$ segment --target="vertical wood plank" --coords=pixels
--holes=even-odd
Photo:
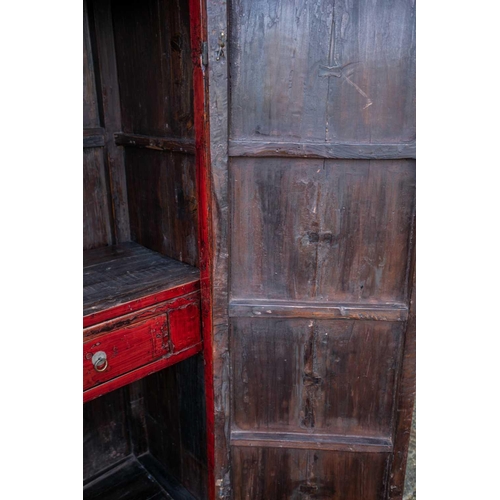
[[[218,48],[221,33],[227,34],[227,2],[223,0],[206,0],[207,16],[208,62],[210,136],[210,172],[211,198],[210,211],[211,218],[213,251],[211,267],[213,329],[212,333],[215,453],[214,461],[216,496],[219,500],[231,499],[229,430],[230,412],[229,371],[230,367],[228,337],[228,250],[229,224],[228,183],[228,61],[231,51],[230,45],[225,50],[225,56],[217,61],[215,55]]]
[[[109,182],[115,243],[130,241],[130,236],[128,206],[124,160],[122,150],[115,143],[113,134],[121,130],[120,102],[113,30],[113,23],[110,0],[102,0],[93,2],[93,17],[95,29],[96,50],[98,54],[100,88],[101,92],[104,127],[105,153]]]

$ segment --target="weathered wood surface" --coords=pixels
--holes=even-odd
[[[127,423],[127,389],[119,389],[83,406],[83,477],[84,481],[90,481],[102,471],[115,465],[130,455],[131,451],[130,437]]]
[[[383,5],[366,0],[353,3],[342,2],[294,0],[269,4],[266,0],[237,0],[231,3],[228,51],[231,60],[230,71],[231,80],[230,135],[231,139],[322,141],[326,143],[406,143],[415,139],[415,54],[414,1],[407,0]]]
[[[95,128],[83,128],[83,147],[85,148],[104,147],[104,130],[100,126]]]
[[[112,226],[109,205],[105,166],[103,154],[103,149],[99,147],[83,148],[83,246],[84,250],[95,248],[103,245],[112,244],[113,239]]]
[[[335,434],[313,434],[301,432],[286,432],[241,430],[233,428],[231,432],[231,445],[240,447],[244,446],[255,447],[285,448],[315,450],[345,451],[368,452],[388,452],[392,451],[392,442],[389,438],[366,436],[358,436]]]
[[[195,154],[195,142],[191,139],[172,138],[162,137],[156,137],[134,134],[129,134],[117,133],[115,136],[115,143],[118,145],[150,149],[158,151],[167,151],[183,153]]]
[[[414,246],[415,158],[415,8],[413,0],[384,4],[364,0],[356,3],[296,0],[272,3],[262,0],[236,0],[230,3],[207,1],[208,22],[214,247],[214,386],[216,406],[216,485],[219,498],[326,498],[359,500],[387,498],[392,451],[402,448],[393,439],[398,421],[396,411],[406,342],[405,331],[410,299],[411,254]],[[225,36],[224,55],[217,60],[216,52]],[[331,451],[308,451],[320,446],[323,439]],[[381,440],[370,448],[364,449],[367,439]],[[231,485],[227,479],[228,463],[232,466]],[[228,348],[231,362],[227,369]]]
[[[416,142],[396,144],[353,144],[343,143],[335,144],[323,142],[291,142],[230,140],[229,145],[229,156],[258,157],[287,157],[331,159],[401,159],[416,158]]]
[[[362,436],[391,437],[394,408],[395,384],[398,373],[403,327],[401,322],[287,319],[234,318],[232,322],[231,339],[231,354],[233,362],[232,392],[233,410],[232,425],[238,429],[283,432],[297,432]]]
[[[235,299],[229,302],[229,317],[244,317],[291,318],[339,319],[377,320],[382,321],[406,321],[408,314],[408,307],[403,303],[378,304],[317,302],[307,301],[286,301],[254,299],[239,300]]]
[[[160,469],[155,474],[158,478],[166,474],[171,487],[175,481],[191,492],[192,498],[207,498],[206,425],[204,398],[203,357],[199,354],[154,375],[144,379],[144,396],[147,431],[150,445],[149,454],[162,464],[163,474]],[[182,494],[169,490],[174,498],[185,498]]]
[[[337,161],[270,159],[231,159],[232,232],[231,237],[231,294],[233,298],[251,297],[255,298],[379,303],[384,302],[403,302],[407,300],[406,289],[409,245],[415,193],[415,168],[412,160]]]
[[[97,322],[97,314],[123,306],[121,311],[114,311],[111,317],[115,317],[125,313],[187,293],[183,287],[189,286],[189,292],[199,287],[199,269],[169,258],[147,249],[133,242],[129,242],[120,245],[101,248],[84,253],[84,317],[92,315],[92,320],[87,319],[87,327]],[[110,318],[104,318],[101,314],[99,318],[103,321]],[[174,293],[173,297],[168,294],[169,289]],[[133,301],[138,301],[138,305],[133,305]],[[149,304],[147,298],[152,297]]]
[[[83,494],[84,500],[153,500],[172,499],[139,461],[131,457],[130,459],[95,480],[84,487]]]
[[[209,102],[210,137],[209,141],[210,153],[210,211],[212,234],[212,251],[211,274],[213,328],[212,333],[213,370],[214,441],[215,498],[222,500],[232,499],[230,469],[231,465],[229,424],[231,411],[230,402],[229,383],[230,361],[229,357],[228,312],[229,234],[228,165],[228,74],[228,57],[216,58],[221,33],[228,34],[227,3],[222,0],[206,0],[207,22]]]
[[[190,155],[147,149],[126,148],[125,154],[131,234],[132,239],[145,246],[170,257],[194,266],[198,264],[198,209],[194,157]]]
[[[401,500],[404,490],[405,474],[411,435],[411,427],[414,416],[414,409],[416,390],[416,275],[414,267],[413,274],[412,292],[410,304],[410,313],[406,329],[404,355],[402,363],[402,369],[398,394],[394,438],[394,452],[391,467],[389,496],[390,500]],[[412,258],[415,259],[415,253]]]
[[[237,500],[249,499],[256,500],[320,499],[337,500],[382,500],[385,496],[384,480],[387,473],[389,455],[385,453],[340,452],[294,449],[243,447],[234,447],[233,469],[232,473],[234,493],[232,499]]]
[[[113,14],[118,73],[120,84],[122,131],[127,134],[135,134],[164,137],[194,138],[194,132],[192,76],[193,72],[190,47],[189,14],[189,4],[180,0],[147,0],[139,2],[132,0],[113,2]]]
[[[120,131],[122,127],[120,109],[119,85],[116,64],[112,14],[111,7],[111,0],[100,0],[92,2],[91,18],[93,22],[93,28],[99,76],[99,92],[103,125],[106,164],[109,175],[109,193],[113,214],[114,242],[128,241],[130,237],[129,219],[127,199],[126,179],[123,155],[121,151],[114,142],[114,133]]]

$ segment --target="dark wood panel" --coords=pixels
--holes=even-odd
[[[95,128],[91,128],[83,129],[83,148],[104,147],[104,129],[99,127]]]
[[[415,0],[392,0],[381,5],[370,0],[361,0],[353,3],[335,2],[332,49],[328,63],[319,65],[318,77],[329,81],[329,92],[326,107],[326,141],[394,142],[415,140]]]
[[[231,237],[231,294],[234,299],[248,298],[372,303],[403,302],[407,300],[408,258],[415,190],[415,168],[412,160],[357,160],[341,160],[259,159],[231,159],[232,232]]]
[[[365,321],[233,318],[231,336],[233,419],[233,426],[243,430],[269,430],[285,432],[309,432],[361,436],[392,437],[395,386],[403,338],[403,324]]]
[[[113,1],[113,12],[118,73],[120,81],[121,108],[123,132],[155,136],[182,137],[194,137],[193,99],[192,84],[192,68],[189,25],[189,3],[179,0],[147,0],[139,2],[132,0]]]
[[[230,388],[229,379],[230,367],[228,319],[227,309],[229,264],[229,235],[228,164],[227,152],[228,144],[228,108],[229,104],[228,91],[228,63],[226,57],[216,57],[220,33],[228,34],[228,4],[219,0],[206,0],[208,55],[208,93],[210,106],[207,115],[209,119],[209,146],[210,156],[209,185],[210,189],[208,214],[210,218],[211,238],[210,286],[212,293],[212,343],[206,350],[212,352],[213,358],[211,365],[213,386],[213,400],[207,403],[214,407],[208,422],[213,422],[213,451],[214,477],[211,483],[210,491],[215,493],[215,497],[221,500],[232,500],[230,473],[231,461],[229,441],[230,401]]]
[[[232,473],[234,493],[233,500],[251,499],[256,500],[304,500],[308,499],[327,500],[382,500],[385,495],[388,454],[311,451],[287,449],[259,448],[244,447],[232,449],[234,466]]]
[[[109,174],[109,186],[111,203],[113,210],[113,225],[116,242],[128,241],[130,237],[125,170],[122,151],[114,143],[114,132],[121,130],[121,122],[119,88],[116,63],[111,5],[111,0],[92,1],[92,15],[95,31],[95,43],[98,61],[102,113],[104,124],[104,135],[106,164]]]
[[[84,286],[83,302],[84,306],[83,316],[91,315],[129,303],[136,300],[190,283],[199,282],[199,270],[195,268],[169,258],[130,242],[115,246],[100,249],[96,249],[89,253],[85,253],[83,278]],[[143,308],[152,304],[142,304]],[[155,302],[162,302],[159,298]]]
[[[87,480],[91,479],[101,471],[121,461],[131,454],[130,442],[126,416],[127,402],[127,389],[120,389],[83,405],[83,477]]]
[[[336,144],[321,142],[280,142],[231,140],[229,144],[229,155],[237,157],[290,157],[336,159],[411,159],[416,157],[416,142],[395,144],[352,144],[342,143]]]
[[[264,0],[237,0],[231,3],[230,69],[231,79],[231,138],[267,139],[274,138],[334,142],[361,142],[365,143],[408,142],[415,138],[415,73],[414,62],[415,40],[415,9],[413,0],[392,1],[383,8],[377,3],[366,0],[350,3],[341,2],[296,0],[271,4]]]
[[[145,388],[146,418],[151,454],[168,472],[170,483],[178,483],[196,498],[207,498],[206,427],[204,396],[203,358],[199,354],[145,379]]]
[[[416,393],[416,279],[415,268],[413,271],[412,294],[410,304],[410,313],[405,338],[404,354],[398,392],[394,439],[394,454],[391,466],[389,498],[393,500],[398,500],[402,499],[404,489],[405,475],[407,463],[411,424],[414,417],[414,408]],[[415,252],[413,258],[413,268],[415,264]]]
[[[100,126],[98,99],[97,94],[95,69],[94,64],[91,39],[89,27],[89,18],[88,5],[86,0],[84,0],[83,5],[83,127],[92,128]]]
[[[150,149],[158,151],[168,151],[191,154],[195,154],[195,143],[193,139],[182,139],[158,137],[147,136],[135,134],[125,134],[119,133],[115,135],[115,141],[118,145]]]
[[[182,154],[144,149],[126,148],[125,156],[128,190],[128,198],[132,239],[147,247],[177,260],[193,265],[198,265],[198,209],[196,193],[196,169],[194,157]]]
[[[150,500],[171,499],[171,498],[145,468],[136,460],[136,459],[132,458],[84,487],[83,494],[84,500]]]
[[[83,246],[84,250],[93,248],[112,243],[112,229],[110,215],[105,167],[104,163],[103,152],[101,148],[85,148],[83,151]]]
[[[325,141],[325,105],[328,94],[328,78],[318,78],[319,64],[328,64],[333,23],[333,1],[310,2],[299,0],[270,3],[266,0],[238,0],[231,2],[230,17],[230,38],[229,42],[231,107],[230,116],[230,137],[269,140],[273,138]]]
[[[236,430],[234,428],[231,432],[231,446],[240,446],[282,448],[328,450],[366,452],[389,452],[393,450],[392,441],[388,438],[349,436],[334,434],[311,434],[287,432],[257,431]]]
[[[236,317],[304,318],[329,319],[347,319],[393,321],[405,321],[408,316],[408,307],[403,303],[383,304],[342,304],[327,302],[286,301],[247,299],[245,300],[232,300],[229,304],[229,317]]]

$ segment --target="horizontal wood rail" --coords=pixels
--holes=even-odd
[[[116,145],[150,149],[154,150],[176,152],[194,155],[196,151],[194,139],[171,138],[151,136],[135,134],[116,133],[114,136]]]
[[[322,142],[290,142],[235,140],[229,140],[229,156],[236,157],[286,157],[334,159],[416,159],[416,146],[415,142],[395,144],[360,144],[340,143],[334,144]]]
[[[391,452],[393,447],[392,442],[390,438],[365,436],[350,436],[330,434],[311,434],[287,432],[233,430],[231,430],[231,446],[239,446],[285,448],[340,451],[363,452]]]
[[[102,147],[104,146],[104,128],[83,128],[83,148],[87,148]]]
[[[284,301],[253,299],[245,299],[241,300],[231,300],[229,304],[229,317],[259,317],[282,318],[298,318],[337,319],[376,320],[385,321],[406,321],[408,314],[408,307],[402,303],[380,304],[347,303],[290,301]]]

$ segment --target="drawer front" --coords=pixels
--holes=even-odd
[[[83,375],[84,381],[84,390],[88,389],[156,360],[170,352],[169,334],[167,314],[161,314],[150,319],[130,325],[97,337],[84,343]],[[93,356],[100,352],[105,353],[106,358],[95,367],[92,361]]]

